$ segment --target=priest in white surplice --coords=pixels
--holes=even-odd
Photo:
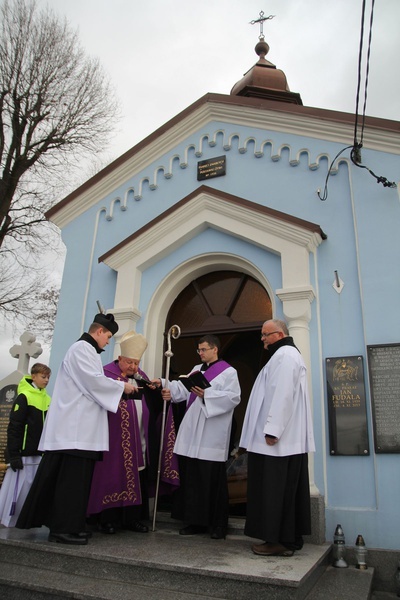
[[[247,511],[245,534],[251,537],[266,540],[261,544],[252,545],[254,554],[265,556],[290,556],[304,545],[302,535],[311,534],[310,500],[307,453],[315,451],[306,369],[303,359],[290,336],[285,321],[269,320],[264,323],[261,336],[264,347],[270,354],[269,360],[256,379],[248,403],[239,447],[248,450],[248,472]]]
[[[180,381],[170,381],[170,390],[163,390],[164,399],[171,396],[174,403],[186,402],[186,412],[179,428],[173,452],[179,456],[179,467],[181,482],[179,490],[174,494],[172,517],[182,520],[186,525],[178,532],[182,535],[191,535],[205,532],[208,528],[213,539],[225,538],[228,523],[229,501],[226,468],[234,408],[240,403],[240,387],[236,370],[218,357],[221,342],[215,335],[204,335],[198,342],[198,351],[203,364],[196,365],[191,372],[201,370],[211,386],[204,390],[198,387],[192,387],[190,393]]]
[[[100,354],[119,328],[112,315],[99,313],[87,332],[69,348],[58,372],[51,403],[44,426],[39,448],[44,454],[38,470],[16,525],[19,528],[30,528],[45,525],[50,528],[49,541],[77,545],[87,544],[89,535],[85,530],[86,510],[95,461],[101,459],[103,451],[108,450],[109,442],[107,411],[116,412],[123,392],[132,393],[135,387],[131,384],[111,379],[104,375]]]

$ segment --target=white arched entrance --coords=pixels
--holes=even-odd
[[[190,280],[211,270],[231,268],[249,273],[263,285],[272,299],[278,297],[282,302],[283,314],[311,373],[310,354],[309,323],[311,316],[311,307],[315,294],[310,279],[310,253],[314,253],[324,237],[319,226],[206,186],[201,186],[99,259],[118,272],[113,312],[120,325],[120,335],[134,327],[141,316],[138,308],[141,292],[141,275],[145,269],[155,264],[168,253],[175,250],[207,228],[213,228],[248,242],[280,256],[283,288],[272,290],[264,274],[240,257],[229,254],[206,254],[186,260],[164,278],[153,295],[145,316],[144,334],[148,339],[150,347],[162,338],[166,315],[171,304],[177,295]],[[145,354],[145,365],[149,372],[155,372],[161,363],[162,357],[153,356],[151,352]]]
[[[160,347],[160,342],[163,338],[168,311],[178,295],[192,280],[196,279],[209,272],[221,270],[233,270],[250,275],[255,279],[265,288],[272,300],[274,312],[274,295],[270,286],[264,275],[249,262],[241,257],[226,253],[212,254],[206,253],[187,260],[165,277],[160,283],[152,298],[147,310],[144,327],[149,344]],[[151,355],[146,366],[150,372],[161,373],[163,356],[158,352],[157,355]]]
[[[174,251],[207,228],[213,228],[279,255],[281,260],[283,288],[273,290],[262,272],[243,258],[230,254],[205,254],[187,259],[164,277],[153,294],[144,317],[144,334],[148,341],[150,352],[145,353],[144,368],[150,373],[161,373],[162,356],[150,349],[160,347],[169,308],[182,289],[195,278],[212,270],[232,268],[250,274],[264,286],[271,298],[275,315],[275,296],[281,300],[285,318],[306,363],[311,381],[310,341],[309,324],[311,317],[311,305],[316,295],[310,280],[310,253],[314,253],[324,238],[321,228],[317,225],[206,186],[201,186],[99,259],[116,271],[118,275],[113,312],[120,325],[119,336],[134,327],[141,315],[138,309],[141,292],[141,276],[144,270],[155,264],[169,252]],[[311,456],[310,472],[312,493],[317,493],[313,475],[313,461]]]

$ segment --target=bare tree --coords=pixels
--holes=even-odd
[[[9,268],[17,269],[20,263],[24,270],[28,262],[30,268],[44,268],[39,263],[52,238],[43,213],[70,190],[64,187],[67,176],[87,157],[101,153],[107,145],[118,115],[118,106],[111,86],[97,59],[86,56],[80,44],[77,33],[72,30],[65,19],[60,19],[49,8],[39,9],[35,0],[3,0],[0,5],[0,250],[0,281],[9,278]],[[0,297],[0,312],[12,307],[14,311],[31,295],[32,285],[24,286],[24,273],[18,279],[18,290],[12,291],[13,285],[7,287],[10,293]]]
[[[62,271],[63,253],[61,238],[49,229],[46,233],[46,239],[50,244],[51,248],[39,257],[27,252],[17,252],[9,240],[0,251],[0,330],[4,329],[5,321],[15,332],[27,327],[49,345],[51,342],[59,295]]]
[[[59,297],[59,286],[50,283],[50,286],[44,289],[37,287],[34,296],[34,301],[37,308],[34,320],[26,320],[27,329],[33,332],[38,340],[42,341],[46,344],[51,345],[53,334],[53,325],[56,317]]]

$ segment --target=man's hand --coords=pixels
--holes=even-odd
[[[154,390],[155,389],[159,389],[162,387],[162,383],[160,378],[156,378],[158,379],[154,379],[150,380],[152,385],[150,386],[149,387]]]
[[[191,388],[191,392],[192,392],[197,396],[203,399],[204,397],[204,389],[201,388],[197,386],[195,386]]]
[[[265,438],[266,444],[270,446],[273,446],[279,441],[278,438],[271,436],[266,435]]]
[[[124,393],[128,395],[129,395],[135,392],[138,388],[138,387],[127,382],[124,385]]]
[[[172,398],[170,390],[166,388],[165,388],[161,390],[162,397],[164,401],[169,402],[167,401],[171,401]]]
[[[10,465],[11,469],[15,472],[18,470],[22,470],[24,468],[23,464],[22,459],[21,457],[16,457],[11,459],[10,460]]]

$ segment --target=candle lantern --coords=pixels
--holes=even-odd
[[[363,537],[361,534],[359,534],[356,541],[355,546],[355,554],[357,562],[356,567],[358,569],[365,570],[368,568],[366,563],[367,551]]]
[[[336,527],[334,535],[333,557],[334,559],[333,566],[339,568],[344,568],[348,567],[344,557],[346,549],[345,546],[345,539],[343,530],[341,525],[339,523]]]

